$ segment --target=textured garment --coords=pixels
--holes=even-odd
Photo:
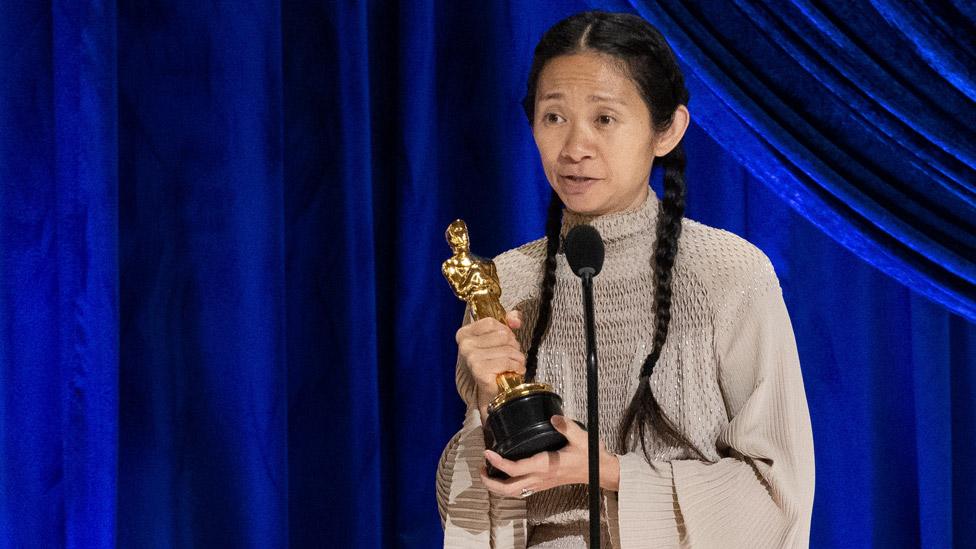
[[[806,547],[808,542],[814,480],[812,435],[792,329],[775,273],[768,259],[756,247],[730,233],[684,219],[673,275],[672,317],[667,341],[649,382],[661,408],[705,456],[706,462],[693,459],[689,450],[669,447],[652,435],[645,441],[653,459],[650,465],[633,439],[626,448],[617,446],[619,420],[637,388],[640,367],[649,352],[654,320],[652,259],[658,200],[651,192],[640,210],[589,218],[565,212],[561,236],[578,223],[589,223],[599,230],[607,247],[603,271],[594,280],[599,377],[600,439],[620,460],[620,492],[604,491],[605,547]],[[438,468],[437,491],[447,547],[586,547],[587,486],[569,485],[543,491],[523,500],[489,494],[480,480],[484,443],[476,401],[476,385],[462,359],[457,364],[457,389],[469,407],[463,427],[447,445]],[[549,330],[540,348],[537,379],[549,383],[563,398],[567,417],[586,418],[585,344],[580,283],[561,252],[557,257],[557,282]],[[517,335],[526,350],[536,316],[545,250],[545,238],[501,254],[495,260],[503,290],[503,306],[523,311],[524,326]]]

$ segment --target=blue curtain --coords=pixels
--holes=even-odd
[[[130,547],[277,547],[287,540],[288,478],[285,199],[283,137],[282,32],[280,7],[273,3],[119,2],[116,33],[118,42],[119,194],[120,367],[118,533],[120,545]]]
[[[81,6],[72,2],[56,2],[50,5],[0,6],[0,120],[0,487],[0,545],[12,547],[106,547],[115,542],[119,425],[119,334],[118,157],[115,7],[103,5]]]
[[[876,1],[852,11],[846,3],[672,2],[490,2],[474,10],[449,2],[0,2],[0,380],[0,547],[47,546],[432,547],[441,543],[432,479],[439,452],[460,424],[462,409],[454,388],[454,334],[463,312],[437,270],[448,253],[442,230],[457,216],[469,221],[475,251],[487,256],[539,236],[548,191],[520,104],[534,45],[546,28],[566,15],[595,7],[640,12],[669,37],[690,83],[693,123],[687,134],[689,217],[742,234],[772,257],[796,331],[814,430],[818,474],[811,543],[813,547],[976,546],[976,476],[965,457],[976,454],[976,338],[973,255],[973,13],[961,2],[928,7]]]
[[[717,141],[736,144],[728,150],[791,206],[848,249],[911,288],[971,320],[976,320],[976,101],[976,51],[972,39],[976,26],[976,5],[971,2],[908,3],[898,0],[872,0],[868,3],[746,0],[687,2],[683,1],[591,1],[593,5],[635,10],[663,30],[679,56],[690,66],[692,94],[717,107],[700,109],[698,121]]]

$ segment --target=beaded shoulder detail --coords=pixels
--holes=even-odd
[[[684,219],[679,251],[675,264],[676,276],[691,276],[699,280],[715,310],[726,308],[731,301],[739,302],[745,294],[754,295],[768,290],[779,289],[779,281],[771,261],[759,248],[745,239],[729,231],[708,226],[689,219]]]

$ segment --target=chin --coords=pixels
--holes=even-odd
[[[602,197],[587,194],[570,194],[559,197],[567,209],[577,214],[589,216],[601,215],[607,212],[607,207],[606,200]]]

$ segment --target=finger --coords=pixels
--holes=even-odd
[[[492,375],[510,371],[524,372],[524,356],[519,351],[506,347],[482,349],[475,349],[465,354],[469,366],[475,377],[487,379]]]
[[[508,312],[506,316],[506,320],[509,327],[513,330],[519,329],[522,325],[522,316],[521,311],[514,310]]]
[[[509,494],[509,488],[504,481],[488,476],[486,467],[482,466],[480,474],[481,479],[487,490],[495,494],[506,496]]]
[[[514,343],[502,343],[493,345],[489,344],[480,345],[476,338],[469,338],[462,340],[458,346],[458,353],[469,363],[481,359],[495,359],[503,356],[516,359],[516,363],[521,360],[517,358],[522,354],[520,350]]]
[[[505,473],[511,477],[517,477],[525,473],[519,471],[515,461],[509,460],[503,457],[495,452],[487,449],[484,454],[487,461],[497,469]]]
[[[558,468],[559,459],[558,452],[552,451],[543,451],[523,460],[526,464],[527,468],[531,470],[536,474],[544,476],[553,472],[554,468]]]
[[[520,348],[517,340],[514,334],[511,330],[504,327],[497,328],[499,329],[476,335],[468,335],[460,340],[459,347],[466,345],[472,348],[509,347],[517,350]]]
[[[573,421],[569,421],[565,416],[559,415],[553,415],[550,421],[556,431],[566,437],[571,444],[586,443],[588,435],[586,431]]]
[[[499,375],[508,372],[515,372],[520,374],[524,374],[525,369],[522,364],[511,359],[505,358],[486,362],[480,362],[476,367],[472,367],[473,376],[481,389],[493,397],[497,393],[498,389],[497,381]]]
[[[525,374],[526,370],[525,365],[526,361],[526,357],[519,349],[513,353],[509,353],[510,369],[520,374]]]
[[[470,324],[466,327],[472,335],[479,335],[487,333],[497,330],[510,330],[507,326],[501,323],[497,319],[488,317],[490,318],[484,318]]]
[[[513,478],[541,472],[545,470],[544,463],[537,458],[540,456],[544,457],[544,453],[520,460],[515,461],[507,459],[495,452],[490,450],[485,450],[485,458],[496,468],[504,472]]]
[[[537,487],[538,481],[531,475],[527,476],[513,477],[503,480],[490,477],[487,473],[487,468],[483,466],[481,469],[481,479],[485,486],[490,492],[507,497],[522,497],[523,489],[529,490],[540,491],[543,489],[541,486]]]
[[[493,329],[501,329],[506,327],[494,319],[489,318],[480,320],[461,326],[456,332],[456,341],[459,345],[462,340],[476,336],[482,333],[488,332]]]

